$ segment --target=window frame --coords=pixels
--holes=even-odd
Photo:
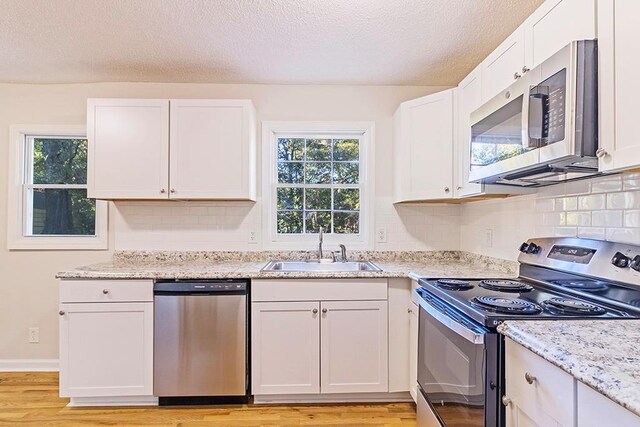
[[[34,137],[66,137],[87,139],[86,126],[68,125],[11,125],[10,130],[8,197],[7,202],[8,211],[7,246],[9,250],[108,250],[108,202],[96,200],[95,236],[71,235],[30,235],[26,233],[32,213],[28,212],[31,207],[27,195],[30,188],[85,188],[89,185],[64,184],[66,185],[27,183],[27,174],[33,166],[32,161],[28,162],[28,156],[33,154],[29,141]]]
[[[335,185],[339,188],[356,187],[360,188],[360,234],[324,234],[324,247],[328,250],[337,250],[339,244],[345,244],[351,249],[367,250],[371,248],[373,239],[374,209],[374,177],[373,173],[374,151],[374,122],[321,122],[315,121],[307,122],[291,121],[284,122],[262,121],[263,191],[262,195],[263,213],[262,229],[264,238],[262,246],[266,249],[303,249],[316,250],[318,239],[318,233],[284,234],[277,234],[277,195],[276,190],[279,185],[277,181],[277,141],[279,137],[291,137],[295,136],[307,138],[321,136],[328,138],[356,136],[360,141],[359,147],[360,157],[359,163],[360,173],[360,183],[356,185]]]

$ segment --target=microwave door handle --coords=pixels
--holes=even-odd
[[[529,125],[530,105],[530,87],[527,83],[524,88],[523,95],[522,118],[522,141],[523,147],[525,151],[530,148],[535,148],[535,144],[531,144],[530,135]]]
[[[474,344],[484,344],[484,334],[472,330],[464,326],[445,314],[441,312],[427,302],[423,298],[419,297],[418,300],[420,306],[424,311],[441,324],[467,340]]]

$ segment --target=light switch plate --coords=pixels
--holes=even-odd
[[[386,228],[382,227],[381,227],[376,230],[376,242],[379,243],[386,243],[387,241],[387,232]]]
[[[257,244],[259,241],[259,236],[257,231],[253,230],[251,230],[250,232],[249,230],[248,243],[253,244]]]
[[[492,229],[488,228],[486,230],[485,228],[484,245],[486,247],[492,248]]]
[[[39,343],[39,328],[37,327],[33,327],[29,328],[29,343]]]

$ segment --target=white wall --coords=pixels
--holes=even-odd
[[[461,238],[460,249],[477,253],[483,253],[502,258],[516,260],[518,253],[517,249],[522,242],[533,237],[568,236],[623,242],[640,245],[640,173],[629,173],[561,184],[541,189],[537,194],[497,200],[484,201],[463,205],[461,212]],[[491,247],[486,246],[486,230],[491,230],[493,239]]]
[[[387,227],[388,243],[379,245],[378,249],[457,249],[458,208],[433,206],[415,207],[401,207],[397,212],[390,204],[392,189],[392,115],[400,102],[436,91],[443,88],[400,86],[304,86],[119,83],[96,84],[46,85],[26,85],[0,84],[0,207],[0,269],[3,279],[0,285],[0,361],[7,359],[42,359],[57,358],[57,283],[53,276],[60,270],[110,259],[110,251],[30,251],[10,251],[6,250],[7,192],[7,168],[9,125],[16,124],[84,124],[86,120],[86,101],[87,97],[200,98],[251,98],[257,107],[259,120],[327,120],[376,121],[375,167],[376,186],[377,224]],[[110,207],[110,248],[137,249],[230,249],[253,250],[261,246],[247,244],[247,230],[259,226],[261,204],[189,203],[123,203]],[[28,344],[28,327],[40,327],[40,344]]]

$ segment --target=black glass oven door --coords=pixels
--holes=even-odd
[[[422,299],[419,318],[418,377],[418,381],[433,410],[447,427],[466,426],[485,426],[485,345],[484,336],[487,331],[464,317],[460,314],[436,301],[428,302]]]

